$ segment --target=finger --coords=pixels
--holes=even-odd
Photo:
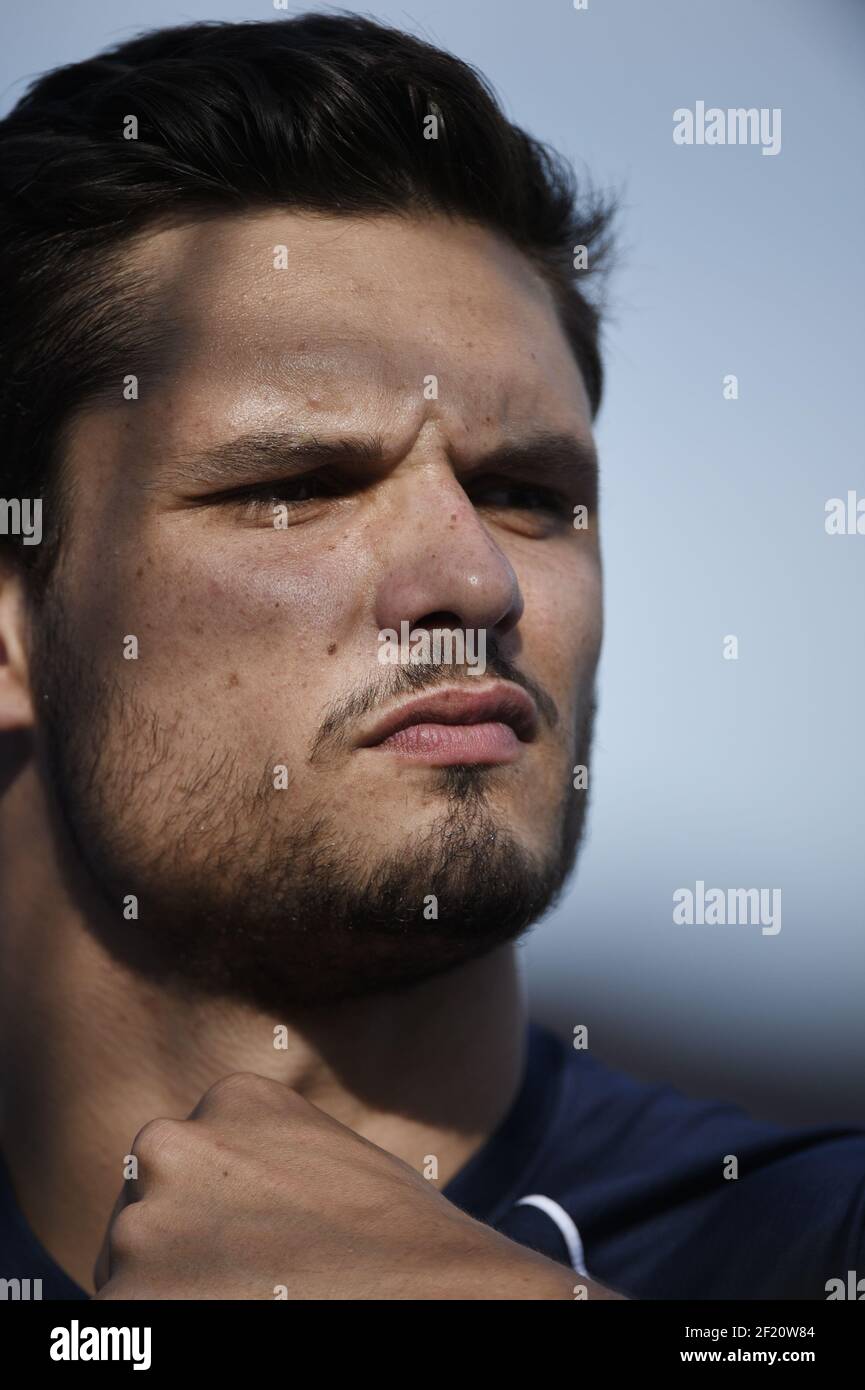
[[[111,1278],[111,1269],[110,1246],[111,1232],[115,1219],[119,1213],[135,1197],[130,1195],[129,1188],[131,1180],[125,1180],[122,1188],[115,1202],[109,1219],[98,1256],[94,1268],[94,1284],[98,1292]]]
[[[189,1115],[188,1120],[204,1120],[217,1119],[221,1121],[246,1123],[250,1120],[270,1114],[289,1115],[300,1101],[300,1097],[288,1087],[273,1079],[254,1073],[232,1073],[217,1081],[205,1092]]]
[[[124,1177],[121,1189],[113,1207],[94,1268],[94,1282],[97,1290],[111,1278],[111,1232],[117,1216],[130,1203],[140,1200],[144,1193],[144,1183],[140,1181],[139,1170],[142,1150],[149,1154],[158,1151],[160,1143],[164,1141],[167,1129],[172,1123],[168,1121],[154,1120],[144,1126],[136,1135],[130,1151],[124,1158]],[[128,1176],[126,1170],[129,1165],[130,1171]]]

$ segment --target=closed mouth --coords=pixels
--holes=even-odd
[[[381,745],[396,734],[415,725],[442,726],[492,724],[509,726],[520,742],[529,743],[537,737],[538,713],[535,701],[519,687],[508,682],[499,682],[482,690],[469,689],[464,685],[437,690],[408,700],[379,720],[360,740],[358,746],[364,748]]]

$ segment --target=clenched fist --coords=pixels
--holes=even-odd
[[[96,1268],[97,1299],[405,1300],[412,1299],[572,1299],[578,1275],[516,1244],[459,1211],[412,1168],[322,1112],[286,1086],[254,1074],[229,1075],[209,1089],[187,1120],[156,1119],[140,1130],[131,1150],[138,1160],[138,1178],[124,1184]],[[589,1284],[590,1297],[616,1297]]]

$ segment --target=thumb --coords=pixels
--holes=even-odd
[[[99,1253],[94,1268],[94,1282],[97,1293],[108,1281],[112,1275],[110,1249],[112,1228],[119,1213],[128,1205],[139,1198],[135,1190],[136,1184],[135,1179],[125,1179],[120,1192],[114,1204]]]

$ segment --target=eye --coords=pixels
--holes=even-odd
[[[478,485],[471,490],[472,499],[476,505],[502,509],[543,512],[557,516],[570,516],[571,510],[570,500],[554,490],[536,484],[502,480]]]
[[[215,499],[219,505],[231,505],[240,509],[243,514],[250,517],[271,516],[275,507],[281,506],[300,509],[306,504],[337,495],[339,490],[334,483],[321,475],[309,474],[235,489]]]
[[[270,484],[253,494],[264,500],[289,503],[306,501],[325,494],[327,489],[322,479],[312,476],[306,476],[287,480],[274,484]]]

